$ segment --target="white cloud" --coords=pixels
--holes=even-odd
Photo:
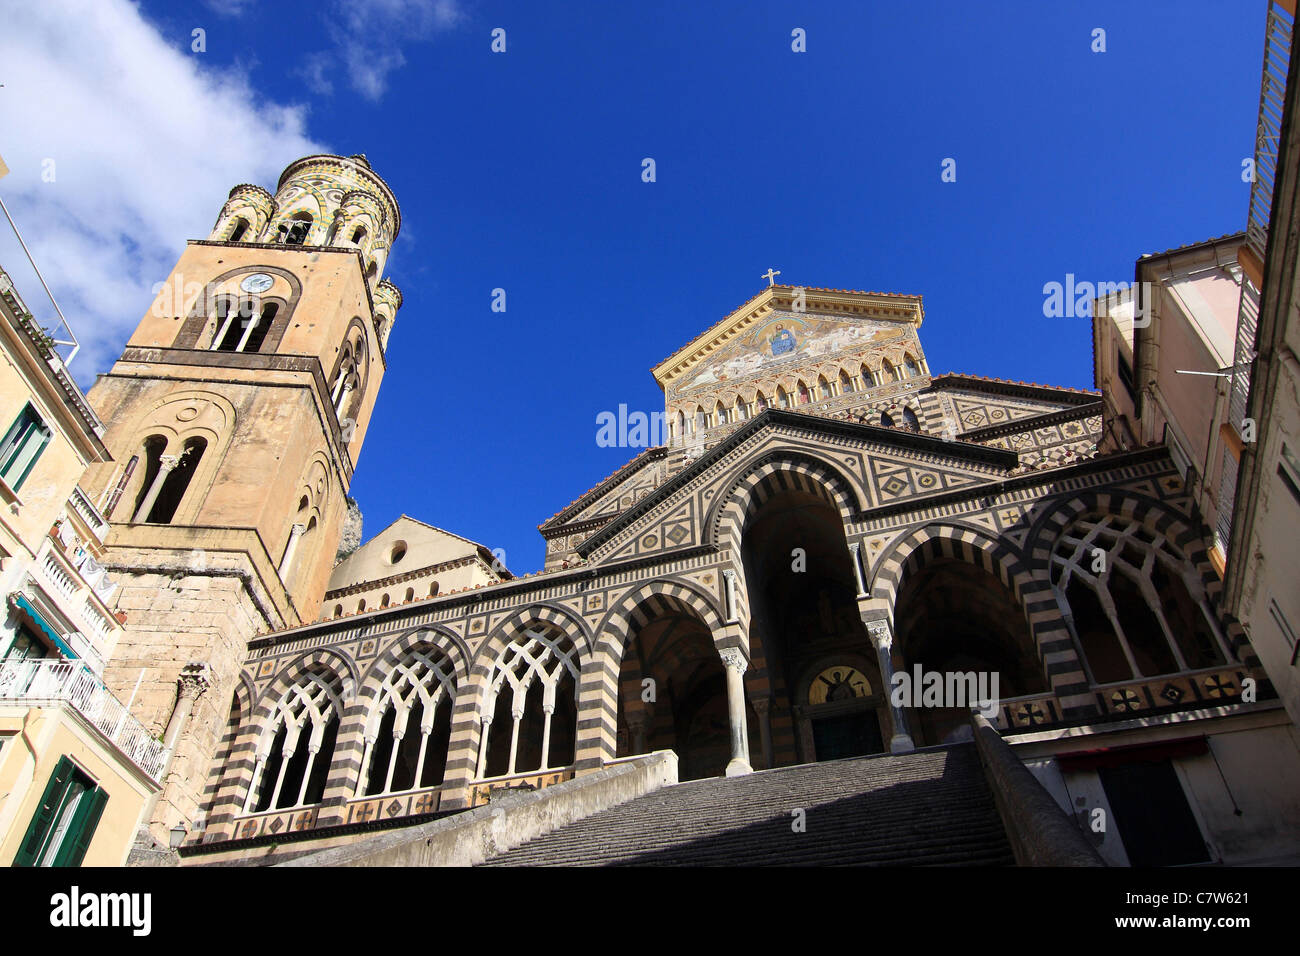
[[[305,108],[264,101],[251,91],[239,72],[208,69],[204,55],[188,53],[188,35],[171,46],[128,0],[43,0],[39,3],[6,3],[0,39],[0,61],[5,67],[0,99],[0,152],[12,172],[0,182],[0,190],[83,348],[71,369],[83,386],[110,365],[152,301],[152,287],[167,277],[188,238],[206,238],[231,186],[247,181],[273,188],[280,171],[296,157],[327,150],[306,135]],[[0,218],[0,260],[37,320],[50,327],[54,312],[7,225]],[[49,161],[53,162],[53,182],[42,180]]]
[[[369,0],[364,4],[351,0],[335,0],[327,25],[329,35],[343,61],[351,85],[366,98],[375,101],[381,98],[387,87],[389,74],[406,63],[400,43],[425,40],[435,33],[453,28],[466,18],[457,0]]]
[[[234,18],[240,17],[253,6],[256,0],[204,0],[204,5],[211,9],[219,15]]]

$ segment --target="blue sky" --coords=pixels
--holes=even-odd
[[[1265,2],[1098,2],[571,3],[381,0],[365,3],[151,2],[53,0],[33,14],[15,0],[0,0],[13,47],[0,96],[0,151],[14,171],[0,186],[70,317],[94,342],[76,373],[88,385],[118,350],[187,239],[205,236],[231,185],[253,181],[271,187],[280,168],[307,149],[365,153],[399,198],[405,223],[388,268],[406,299],[389,347],[389,368],[353,487],[371,536],[403,512],[503,550],[516,573],[538,569],[544,551],[535,527],[637,452],[596,446],[596,415],[603,410],[663,408],[649,368],[761,289],[769,265],[791,284],[923,294],[922,341],[932,369],[1082,387],[1093,385],[1088,319],[1043,317],[1045,282],[1131,280],[1137,256],[1241,229],[1249,200],[1240,165],[1254,150]],[[41,159],[66,155],[58,193],[39,177]],[[84,125],[107,112],[127,128],[87,136]],[[113,53],[78,44],[109,32],[125,39]],[[8,269],[20,256],[3,236],[0,260]],[[492,29],[506,30],[506,53],[490,51]],[[506,289],[507,312],[491,311],[492,289]],[[792,52],[792,29],[806,30],[807,53]],[[941,182],[941,162],[956,159],[956,183]],[[643,158],[656,160],[656,182],[641,181]],[[1093,29],[1105,29],[1105,53],[1091,51]],[[38,289],[11,268],[30,305]],[[205,29],[206,51],[192,52],[194,28]],[[114,295],[96,295],[99,272]]]

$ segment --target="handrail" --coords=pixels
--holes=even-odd
[[[974,737],[987,779],[1018,865],[1027,866],[1106,866],[1095,849],[1042,785],[1018,758],[991,722],[977,712],[972,714]]]
[[[57,701],[69,703],[117,749],[155,782],[160,780],[169,755],[168,749],[145,728],[82,661],[55,659],[0,660],[0,700],[17,700],[31,702]]]

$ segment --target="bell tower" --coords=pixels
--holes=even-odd
[[[82,483],[112,522],[105,561],[122,585],[118,608],[126,617],[126,633],[106,669],[106,681],[142,721],[177,747],[152,824],[155,838],[180,821],[192,827],[206,806],[202,780],[226,726],[242,705],[236,682],[248,640],[260,632],[288,628],[316,618],[335,558],[347,510],[346,498],[386,366],[385,351],[403,298],[382,273],[401,225],[398,201],[363,156],[314,155],[295,161],[283,172],[273,195],[259,186],[239,185],[231,191],[208,238],[190,241],[118,360],[87,395],[109,429],[104,439],[114,461],[93,467]]]

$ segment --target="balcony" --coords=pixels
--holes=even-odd
[[[102,662],[114,646],[121,627],[102,597],[63,553],[57,541],[50,538],[45,540],[29,568],[23,592],[43,618],[71,648],[75,655],[86,659],[96,671],[101,670]]]
[[[78,712],[108,744],[128,759],[156,783],[160,781],[169,753],[104,685],[83,661],[47,659],[35,660],[0,660],[0,703],[12,702],[31,707],[53,704],[66,705]]]

